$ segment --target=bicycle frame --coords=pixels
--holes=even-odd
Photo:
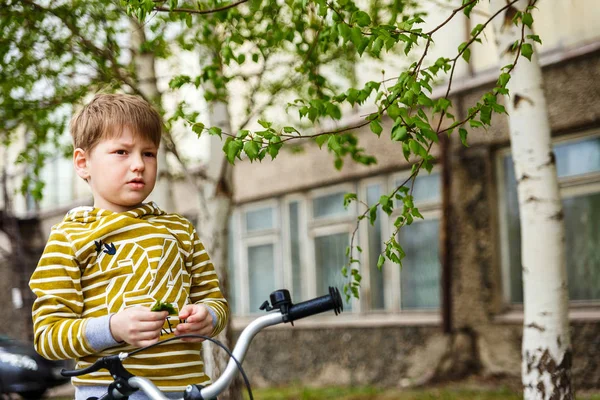
[[[323,296],[294,305],[287,290],[278,290],[270,294],[271,306],[267,300],[260,308],[269,311],[276,310],[254,320],[243,330],[235,346],[230,359],[224,372],[215,382],[206,387],[200,387],[196,385],[189,385],[184,392],[182,400],[206,400],[213,399],[227,388],[235,376],[238,369],[238,362],[242,363],[252,340],[259,331],[270,326],[290,322],[293,326],[293,321],[301,318],[331,310],[337,315],[343,310],[341,297],[337,288],[329,287],[329,295]],[[126,399],[132,391],[141,390],[152,400],[169,400],[149,379],[132,375],[123,367],[122,362],[129,354],[122,353],[116,356],[108,356],[97,361],[91,366],[80,370],[68,371],[62,370],[63,376],[76,376],[96,371],[103,368],[108,369],[115,378],[115,382],[109,386],[107,395],[100,398],[107,400]]]

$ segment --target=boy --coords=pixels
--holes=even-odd
[[[229,311],[212,264],[191,223],[179,215],[165,213],[153,203],[143,203],[154,187],[157,173],[157,156],[162,130],[161,117],[149,104],[136,96],[117,94],[99,94],[72,119],[70,128],[74,143],[74,169],[90,186],[94,201],[94,207],[79,207],[70,211],[61,223],[53,227],[44,252],[30,281],[30,287],[37,297],[33,306],[34,344],[37,351],[47,359],[76,359],[78,369],[88,366],[100,357],[156,343],[160,339],[192,333],[215,336],[225,327]],[[134,375],[147,377],[171,398],[180,398],[187,384],[207,384],[211,380],[204,374],[200,342],[189,338],[170,342],[139,353],[125,360],[123,365]],[[77,400],[105,394],[112,380],[107,370],[72,378]],[[167,320],[167,311],[150,311],[157,301],[170,303],[179,314]],[[144,393],[137,391],[130,399],[145,399]]]

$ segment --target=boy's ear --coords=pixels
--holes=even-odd
[[[80,148],[76,148],[74,151],[73,158],[74,169],[81,178],[87,181],[89,177],[89,174],[87,166],[87,158],[88,154],[84,150]]]

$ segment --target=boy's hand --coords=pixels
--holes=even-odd
[[[187,334],[198,334],[208,336],[213,332],[213,318],[206,305],[200,304],[187,304],[179,311],[179,318],[186,321],[178,324],[174,332],[176,336]],[[183,338],[182,341],[196,342],[200,342],[204,340],[199,338]]]
[[[110,330],[115,340],[120,342],[124,341],[134,346],[139,347],[147,346],[155,343],[159,340],[162,327],[165,320],[168,314],[167,311],[153,312],[147,307],[137,306],[124,309],[113,315],[110,320]]]

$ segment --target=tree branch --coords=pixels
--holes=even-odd
[[[153,10],[160,12],[172,12],[192,14],[198,14],[203,15],[215,13],[229,9],[234,8],[241,4],[245,3],[249,0],[240,0],[239,2],[233,3],[229,5],[218,8],[207,10],[202,10],[182,8],[173,8],[173,9],[166,7],[160,6],[156,6]]]

